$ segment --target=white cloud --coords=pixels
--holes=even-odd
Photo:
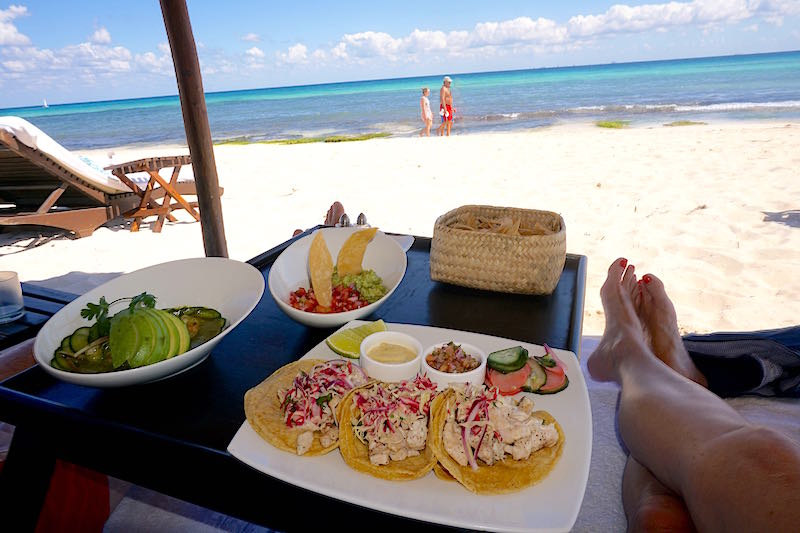
[[[340,61],[355,63],[365,63],[371,61],[417,61],[421,54],[436,54],[439,58],[512,54],[545,54],[580,48],[590,39],[622,33],[666,32],[678,27],[695,26],[705,33],[721,31],[725,25],[738,23],[750,19],[761,19],[770,24],[781,25],[784,16],[800,13],[800,0],[696,0],[689,2],[674,1],[633,6],[622,4],[613,5],[603,13],[573,16],[563,24],[550,19],[523,17],[502,21],[479,22],[471,30],[449,31],[415,29],[407,35],[397,37],[384,32],[366,31],[343,35],[336,44],[328,48],[320,48],[310,52],[306,46],[299,43],[275,55],[280,63],[295,63]]]
[[[254,33],[248,33],[246,34],[241,36],[241,40],[243,41],[250,42],[260,42],[261,38],[258,34]]]
[[[541,18],[534,20],[528,17],[520,17],[515,19],[501,22],[488,22],[476,24],[471,37],[476,46],[524,43],[560,43],[565,41],[567,37],[567,32],[566,28],[549,19]]]
[[[0,46],[7,45],[26,45],[30,43],[30,39],[25,35],[20,33],[12,21],[17,18],[28,15],[26,6],[11,5],[8,9],[4,10],[0,9]]]
[[[276,54],[278,61],[282,63],[295,64],[306,63],[308,60],[308,49],[304,44],[299,43],[292,46],[284,53],[278,53]]]
[[[111,44],[111,35],[105,27],[101,27],[93,33],[90,38],[90,42],[97,44]]]
[[[265,55],[263,51],[257,47],[252,47],[245,52],[249,57],[254,58],[263,58]]]

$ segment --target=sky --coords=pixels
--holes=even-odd
[[[656,3],[589,0],[573,1],[493,0],[428,3],[302,0],[294,2],[187,0],[202,71],[204,87],[207,92],[401,77],[783,51],[800,49],[800,0],[702,0]],[[175,76],[159,3],[155,0],[84,0],[77,2],[22,0],[18,3],[0,3],[0,108],[65,103],[178,94]]]

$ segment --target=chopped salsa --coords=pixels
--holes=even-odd
[[[445,345],[435,348],[431,353],[426,356],[426,362],[430,367],[442,372],[453,373],[462,373],[470,371],[480,366],[480,361],[475,357],[465,352],[460,345],[450,342]]]
[[[387,291],[380,277],[372,270],[365,270],[358,274],[351,274],[340,277],[334,268],[332,279],[333,286],[332,291],[332,302],[330,307],[326,307],[319,304],[312,289],[306,289],[302,287],[290,294],[289,302],[292,307],[303,311],[319,313],[335,313],[349,311],[363,307],[376,301],[385,295]]]

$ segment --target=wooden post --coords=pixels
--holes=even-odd
[[[206,256],[228,257],[219,190],[219,185],[198,57],[187,7],[185,0],[160,0],[161,9],[170,46],[175,70],[188,146],[191,155],[198,197],[203,238]]]

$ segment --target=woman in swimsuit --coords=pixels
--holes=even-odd
[[[428,96],[430,90],[426,87],[422,89],[422,95],[420,99],[421,116],[422,120],[425,125],[419,136],[430,136],[430,130],[432,125],[433,117]]]

